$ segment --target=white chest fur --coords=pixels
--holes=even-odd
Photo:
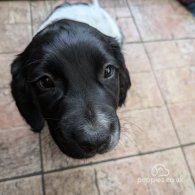
[[[76,21],[85,23],[97,29],[104,34],[113,37],[117,39],[120,44],[122,41],[122,36],[120,30],[117,25],[116,23],[106,11],[98,6],[99,5],[91,4],[87,5],[81,4],[75,4],[71,5],[66,3],[54,10],[44,23],[40,26],[37,32],[39,32],[50,24],[56,21],[63,19],[70,19]]]

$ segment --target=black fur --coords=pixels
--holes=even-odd
[[[85,24],[69,20],[61,20],[49,26],[36,35],[27,47],[14,61],[11,66],[12,80],[11,85],[12,93],[21,114],[34,132],[40,132],[44,125],[44,121],[47,121],[51,134],[56,143],[63,152],[68,155],[75,158],[85,158],[93,156],[97,153],[102,153],[112,148],[117,144],[119,137],[120,127],[116,111],[117,107],[122,105],[125,101],[126,95],[130,85],[130,80],[128,72],[125,66],[124,59],[119,46],[115,39],[104,35],[97,30]],[[37,87],[40,78],[45,75],[49,75],[53,80],[55,84],[55,88],[48,91],[40,91]],[[106,64],[110,64],[115,67],[115,72],[112,78],[104,79],[102,75]],[[102,117],[107,118],[104,122]]]

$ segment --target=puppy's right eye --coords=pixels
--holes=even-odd
[[[55,88],[55,86],[53,80],[48,76],[44,76],[38,80],[36,84],[37,87],[41,90],[49,90]]]

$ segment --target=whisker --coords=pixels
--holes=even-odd
[[[122,135],[124,135],[129,141],[133,141],[133,138],[131,138],[126,134],[125,133],[127,132],[123,132]]]
[[[134,126],[138,129],[136,131],[142,132],[146,130],[142,128],[135,123],[130,121],[127,122],[132,126]]]
[[[122,144],[122,140],[120,139],[118,143],[119,146],[124,146]]]

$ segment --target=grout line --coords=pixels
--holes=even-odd
[[[32,7],[31,0],[29,0],[30,12],[30,17],[31,31],[31,39],[33,35],[33,22],[32,11]]]
[[[0,179],[0,183],[13,180],[26,178],[36,176],[42,175],[41,174],[40,170],[39,172],[37,172],[29,174],[19,176],[15,176],[13,177]]]
[[[18,55],[16,54],[22,51],[8,51],[6,52],[0,52],[0,56],[2,54],[14,54],[15,57]]]
[[[97,175],[97,171],[98,170],[94,169],[95,179],[95,184],[97,189],[98,195],[101,195],[99,186],[98,181]]]
[[[92,162],[85,164],[76,165],[68,167],[61,168],[53,170],[43,172],[46,174],[55,173],[53,172],[58,172],[62,171],[69,170],[82,167],[86,167],[90,165],[96,165],[104,163],[109,162],[120,160],[127,159],[129,158],[142,156],[155,153],[166,151],[174,149],[182,148],[181,147],[180,145],[176,145],[178,146],[174,146],[167,148],[157,150],[153,150],[145,152],[141,152],[136,154],[129,155],[116,158],[109,159],[98,161]],[[187,146],[195,145],[195,141],[194,143],[191,143],[183,145],[184,146],[182,147]]]
[[[159,72],[172,70],[176,70],[185,69],[194,68],[195,66],[193,65],[194,66],[190,66],[182,65],[184,66],[170,67],[168,68],[154,69],[155,72]],[[133,74],[147,73],[151,73],[152,72],[153,74],[153,71],[149,70],[145,70],[136,72],[130,70],[130,73]],[[144,44],[142,43],[141,43],[142,45]],[[124,54],[126,53],[124,52],[123,52]]]
[[[45,185],[44,174],[43,159],[42,149],[42,145],[41,142],[42,144],[41,139],[41,133],[39,133],[39,141],[40,155],[40,159],[41,173],[42,188],[43,195],[47,194],[45,192]]]
[[[23,125],[20,125],[12,127],[4,128],[0,128],[0,130],[20,130],[22,128],[27,128],[27,130],[33,132],[35,134],[39,133],[37,132],[35,132],[29,129],[31,128],[25,124],[21,124]],[[18,112],[19,112],[19,111],[18,110]]]
[[[184,157],[185,162],[191,178],[194,185],[195,185],[195,178],[194,178],[190,167],[188,161],[184,150],[184,146],[181,146],[181,149]],[[180,138],[174,122],[171,114],[170,111],[169,107],[168,107],[166,103],[167,110],[173,126],[177,137],[179,141],[180,145],[181,145],[181,139]]]
[[[143,40],[143,39],[139,41],[125,42],[126,44],[137,43],[153,43],[158,42],[156,43],[160,42],[164,42],[175,41],[190,40],[194,41],[195,40],[195,36],[194,38],[186,37],[182,37],[184,38],[178,38],[168,39],[170,38],[166,39],[162,39],[148,40]],[[137,25],[136,23],[136,26],[138,29]],[[132,18],[133,20],[133,17]]]
[[[181,147],[184,147],[182,148],[191,146],[195,145],[195,142],[191,142],[193,143],[182,144]]]
[[[29,174],[18,176],[8,178],[0,179],[0,183],[12,180],[20,179],[30,177],[41,175],[64,171],[69,170],[73,170],[71,169],[86,167],[90,165],[96,165],[104,163],[126,159],[134,157],[145,156],[143,155],[153,154],[155,153],[167,151],[175,149],[182,148],[190,146],[195,145],[195,142],[191,142],[193,143],[184,144],[180,146],[181,145],[175,146],[174,146],[167,148],[156,150],[144,152],[136,154],[129,155],[116,158],[103,160],[99,161],[91,162],[86,164],[82,164],[68,167],[62,168],[57,169],[43,172],[40,171],[35,173]]]

